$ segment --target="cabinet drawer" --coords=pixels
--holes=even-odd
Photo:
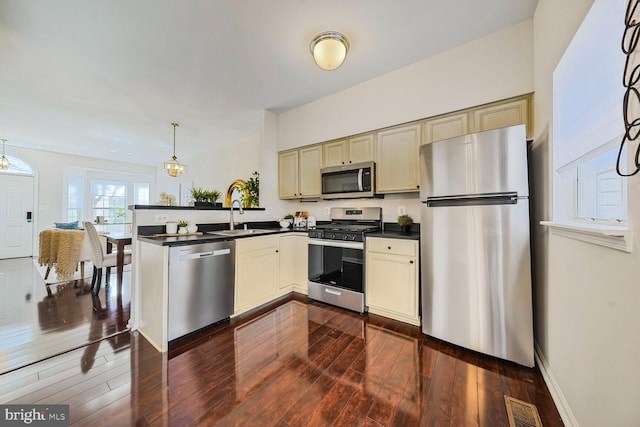
[[[276,233],[276,235],[254,237],[248,238],[236,239],[236,253],[244,253],[269,248],[273,248],[277,249],[279,246],[279,237]]]
[[[374,252],[410,256],[416,256],[418,247],[417,241],[397,239],[379,238],[367,238],[366,243],[367,252]]]

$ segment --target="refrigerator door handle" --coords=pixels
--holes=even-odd
[[[428,197],[425,203],[426,203],[427,207],[439,207],[462,206],[487,205],[497,205],[516,204],[519,198],[516,192],[510,192],[506,193],[492,193],[454,196]]]

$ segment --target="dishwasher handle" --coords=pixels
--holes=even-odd
[[[215,256],[227,255],[231,253],[231,251],[228,247],[227,249],[223,249],[204,252],[192,253],[182,254],[179,256],[179,260],[189,260],[205,258]]]

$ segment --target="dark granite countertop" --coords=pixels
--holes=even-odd
[[[163,246],[181,246],[224,241],[278,234],[298,232],[306,232],[306,230],[300,230],[289,228],[285,229],[279,228],[272,228],[268,229],[254,229],[256,233],[234,236],[226,236],[211,234],[207,234],[206,230],[203,235],[172,236],[150,237],[151,236],[138,235],[137,239],[142,242]]]

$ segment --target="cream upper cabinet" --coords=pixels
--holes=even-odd
[[[338,166],[346,164],[361,163],[359,162],[373,161],[375,157],[374,142],[374,134],[371,133],[346,139],[328,142],[322,145],[323,149],[323,153],[324,167]]]
[[[419,307],[418,258],[418,241],[412,240],[377,238],[367,238],[366,245],[366,303],[369,312],[384,316],[415,325],[420,325]]]
[[[291,199],[307,197],[319,197],[321,194],[321,183],[320,170],[322,166],[322,146],[321,145],[278,153],[278,190],[279,198],[284,199]]]
[[[418,191],[419,180],[418,173],[418,151],[421,140],[421,124],[417,123],[386,129],[377,133],[376,192],[381,193],[388,193]]]
[[[519,99],[492,104],[482,107],[473,110],[473,131],[477,132],[499,128],[521,124],[526,124],[527,137],[529,137],[531,128],[530,124],[529,97]]]
[[[306,234],[294,233],[289,234],[281,234],[279,243],[280,251],[280,283],[279,288],[282,294],[292,290],[306,294],[308,293],[308,237]]]
[[[320,170],[322,167],[322,146],[321,145],[305,148],[299,150],[299,197],[319,197],[321,194],[321,179]]]
[[[279,284],[279,236],[275,235],[236,239],[236,274],[234,314],[238,314],[270,301],[277,296]]]
[[[298,182],[298,150],[294,151],[291,151],[279,153],[278,158],[278,190],[279,198],[283,199],[299,197]]]
[[[338,166],[346,163],[344,162],[348,162],[348,145],[347,140],[339,140],[326,143],[322,145],[323,149],[323,153],[324,167]]]
[[[366,134],[351,138],[348,141],[349,163],[357,163],[369,161],[373,161],[375,158],[374,137],[373,133]]]
[[[462,112],[438,117],[424,121],[424,138],[423,143],[429,143],[440,140],[465,135],[470,133],[469,120],[469,112]]]

